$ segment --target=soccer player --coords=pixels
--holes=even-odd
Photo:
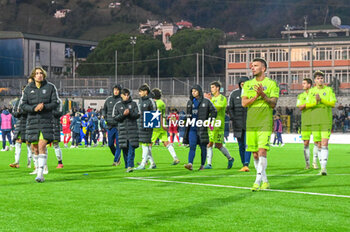
[[[207,165],[203,168],[208,169],[212,169],[213,146],[215,143],[215,147],[220,150],[223,155],[228,159],[228,164],[227,169],[231,169],[234,161],[234,159],[229,153],[226,147],[223,146],[224,139],[225,123],[225,113],[227,105],[227,101],[226,97],[220,94],[221,83],[219,81],[215,81],[210,83],[211,95],[207,95],[213,104],[217,111],[217,115],[216,120],[222,121],[220,127],[208,128],[209,140],[207,147]]]
[[[145,169],[146,164],[148,159],[150,160],[150,169],[155,169],[156,165],[153,159],[152,154],[152,138],[153,128],[144,128],[143,123],[144,125],[144,112],[147,111],[155,111],[156,109],[156,104],[154,100],[149,96],[150,92],[150,88],[147,84],[143,84],[139,89],[139,93],[140,97],[138,105],[140,112],[140,118],[138,127],[139,131],[139,142],[141,143],[142,149],[142,160],[141,164],[134,170],[140,170]]]
[[[228,103],[227,110],[230,116],[232,123],[234,135],[237,139],[238,143],[240,156],[243,167],[239,170],[242,172],[249,172],[249,165],[251,157],[251,152],[246,151],[246,129],[247,109],[242,106],[241,94],[245,82],[250,79],[247,77],[242,77],[239,79],[238,86],[239,88],[231,92]]]
[[[261,189],[267,189],[271,186],[268,181],[266,173],[267,163],[267,152],[270,148],[270,138],[273,128],[273,108],[276,106],[279,95],[279,88],[276,83],[276,82],[265,76],[265,73],[267,69],[267,64],[265,60],[261,58],[257,58],[252,61],[251,69],[255,78],[245,82],[242,93],[242,107],[248,107],[246,124],[247,130],[246,134],[247,138],[247,151],[253,152],[255,168],[256,168],[257,172],[255,183],[253,184],[252,191],[258,191]]]
[[[122,88],[121,85],[116,84],[113,88],[113,95],[109,97],[105,100],[104,106],[102,112],[102,117],[106,120],[107,126],[108,145],[111,151],[114,158],[113,166],[117,166],[120,156],[121,151],[119,147],[118,140],[118,134],[117,123],[114,118],[115,115],[113,115],[113,109],[116,104],[117,103],[121,101],[120,92]],[[116,146],[115,144],[116,141]]]
[[[139,145],[139,140],[137,120],[140,116],[138,108],[137,103],[133,101],[130,95],[130,91],[127,89],[121,89],[121,95],[122,101],[116,104],[114,111],[115,115],[115,119],[118,123],[119,134],[118,139],[119,145],[123,152],[124,157],[128,157],[125,161],[127,169],[126,173],[127,172],[133,172],[135,154],[135,150]]]
[[[176,136],[177,139],[180,147],[181,145],[178,133],[178,126],[179,116],[177,112],[177,109],[173,108],[171,108],[171,112],[169,116],[168,115],[169,127],[169,132],[168,130],[170,137],[170,143],[174,144],[173,143]]]
[[[153,95],[153,99],[155,99],[157,110],[160,111],[161,115],[161,128],[154,128],[153,130],[152,141],[153,145],[156,141],[158,139],[163,142],[164,146],[167,147],[167,148],[171,155],[173,159],[173,161],[172,165],[176,165],[181,162],[180,161],[177,156],[173,146],[173,144],[169,143],[167,134],[167,130],[165,127],[165,119],[166,121],[165,112],[166,106],[164,102],[161,99],[162,94],[160,89],[156,88],[153,88],[151,92]]]
[[[335,105],[336,101],[336,97],[334,92],[332,88],[324,85],[324,73],[320,71],[316,71],[314,74],[314,78],[315,86],[310,91],[311,96],[311,100],[314,104],[312,112],[311,119],[312,133],[316,142],[318,142],[318,147],[321,152],[319,152],[319,161],[321,166],[321,170],[320,175],[327,175],[327,171],[326,168],[328,160],[329,151],[328,150],[328,143],[331,133],[333,117],[332,113],[332,109]]]
[[[46,71],[40,67],[35,67],[30,76],[34,78],[34,82],[30,83],[24,90],[22,97],[22,103],[21,108],[28,113],[26,128],[26,139],[32,144],[32,148],[38,161],[38,168],[36,180],[38,182],[44,182],[43,172],[47,162],[47,150],[46,148],[47,144],[53,141],[53,134],[52,111],[57,108],[59,104],[57,90],[53,84],[46,81]]]
[[[58,165],[56,168],[60,169],[64,167],[62,161],[62,151],[59,145],[59,143],[61,140],[61,128],[60,119],[62,115],[63,106],[62,101],[59,97],[58,99],[59,103],[58,107],[54,110],[53,111],[53,120],[54,136],[53,145],[56,157],[58,161]],[[44,169],[48,170],[47,167]]]
[[[310,169],[310,154],[309,143],[311,135],[311,120],[312,120],[311,116],[311,112],[312,110],[310,106],[310,97],[309,93],[312,86],[312,80],[309,78],[305,78],[302,83],[303,88],[304,92],[298,95],[297,99],[297,103],[296,106],[302,111],[301,116],[301,136],[304,143],[304,154],[305,162],[306,164],[305,169]],[[314,145],[313,154],[313,167],[314,169],[318,169],[317,163],[318,153],[318,145],[316,144]]]
[[[31,168],[32,153],[31,149],[30,144],[26,142],[25,129],[26,127],[27,113],[20,109],[21,102],[22,101],[18,100],[15,106],[13,111],[14,115],[17,119],[14,134],[14,139],[16,143],[15,146],[15,162],[9,165],[10,167],[15,168],[19,168],[19,164],[21,152],[21,148],[22,142],[25,142],[27,146],[27,168]],[[33,79],[29,78],[28,79],[28,83],[33,82]],[[23,86],[22,91],[23,93],[23,91],[26,86]]]
[[[194,120],[194,123],[190,124],[186,129],[184,137],[184,144],[189,144],[190,149],[188,157],[188,164],[183,165],[185,168],[191,171],[193,170],[193,161],[195,156],[197,144],[201,149],[201,165],[199,170],[204,170],[204,166],[206,158],[207,148],[207,144],[209,143],[208,128],[204,126],[206,120],[211,121],[215,119],[217,115],[217,111],[212,102],[208,99],[203,97],[203,92],[201,86],[196,85],[191,88],[191,92],[190,99],[187,103],[187,119],[186,123]],[[197,124],[198,120],[202,126],[198,123]]]
[[[62,116],[60,121],[62,126],[62,130],[64,135],[64,147],[68,148],[68,144],[71,138],[71,133],[72,133],[70,129],[71,123],[70,117],[70,113],[68,113]]]

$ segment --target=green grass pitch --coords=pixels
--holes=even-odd
[[[33,170],[26,168],[26,148],[22,145],[21,168],[12,170],[8,165],[14,161],[14,151],[0,152],[0,231],[275,231],[348,231],[350,226],[350,145],[330,145],[329,149],[328,176],[317,176],[318,170],[304,170],[303,144],[287,144],[283,147],[272,147],[268,155],[268,165],[267,172],[272,191],[251,192],[250,188],[255,180],[255,170],[251,161],[251,172],[243,173],[238,171],[241,167],[237,144],[225,144],[236,160],[231,170],[226,170],[227,160],[218,150],[214,150],[213,170],[197,171],[200,160],[199,147],[195,158],[194,171],[190,172],[182,166],[187,162],[188,148],[174,146],[181,162],[178,166],[171,166],[172,159],[166,148],[159,146],[153,147],[153,155],[157,164],[157,169],[137,171],[126,173],[123,165],[112,168],[112,155],[107,147],[68,149],[62,148],[64,169],[56,169],[57,163],[53,148],[49,147],[49,172],[44,183],[36,183],[33,176],[28,174]],[[141,159],[141,148],[136,151],[135,163]]]

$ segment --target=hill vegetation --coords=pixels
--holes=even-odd
[[[345,24],[350,22],[350,17],[348,13],[350,6],[347,0],[321,0],[317,1],[309,0],[194,0],[164,0],[160,1],[154,0],[119,0],[121,7],[117,8],[107,8],[113,0],[25,0],[0,0],[0,30],[11,30],[64,37],[94,40],[100,40],[110,35],[120,33],[137,33],[138,25],[149,19],[171,22],[175,22],[182,19],[190,21],[196,26],[207,28],[216,28],[226,32],[238,32],[252,38],[280,37],[280,32],[286,24],[304,26],[304,16],[308,16],[308,26],[330,24],[330,18],[335,15],[340,16]],[[56,10],[69,8],[71,11],[65,18],[57,19],[53,17]]]

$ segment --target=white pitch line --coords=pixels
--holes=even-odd
[[[249,190],[252,188],[248,187],[233,186],[227,185],[221,185],[211,184],[199,183],[191,182],[175,181],[165,180],[155,179],[151,179],[139,177],[124,177],[127,179],[139,180],[148,181],[158,182],[169,183],[185,184],[190,185],[206,186],[213,187],[227,188],[240,189]],[[260,190],[263,191],[279,192],[286,193],[291,193],[308,195],[325,196],[329,197],[346,198],[350,198],[350,196],[346,195],[327,194],[323,193],[306,192],[300,191],[283,190],[273,189],[268,189],[266,190]]]
[[[236,178],[247,177],[256,177],[256,175],[221,175],[203,176],[194,176],[188,175],[190,176],[162,176],[144,177],[141,178],[151,179],[168,178],[174,179],[181,178],[213,178],[232,177]],[[317,174],[286,174],[284,175],[268,175],[268,177],[294,177],[292,176],[298,177],[313,176],[317,176]],[[327,176],[350,176],[350,173],[346,174],[333,174]]]

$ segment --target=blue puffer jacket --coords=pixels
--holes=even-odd
[[[80,133],[81,125],[82,125],[81,118],[79,116],[75,116],[77,117],[74,117],[70,127],[71,131],[75,133]]]

